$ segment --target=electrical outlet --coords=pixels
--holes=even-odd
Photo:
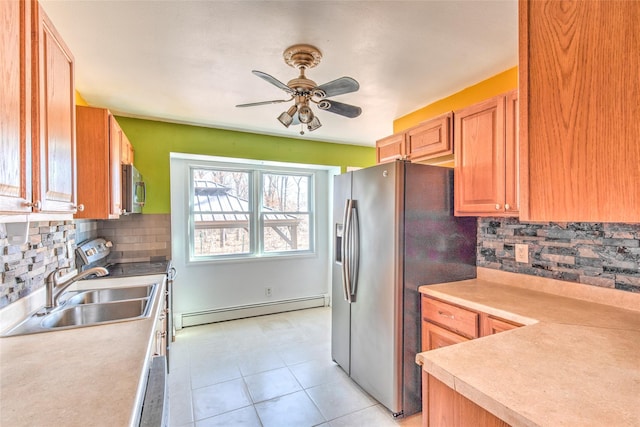
[[[516,262],[524,263],[528,263],[529,262],[528,251],[528,245],[526,244],[515,244],[515,258]]]
[[[265,296],[270,297],[272,296],[272,288],[270,287],[266,287],[265,290]]]

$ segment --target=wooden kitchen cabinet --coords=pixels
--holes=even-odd
[[[78,155],[82,160],[78,166],[78,199],[84,206],[84,211],[76,213],[76,218],[104,219],[114,219],[120,216],[122,209],[122,185],[121,160],[123,133],[115,118],[107,109],[81,106],[77,106],[77,145]]]
[[[32,121],[34,125],[34,138],[36,142],[32,151],[34,172],[33,185],[33,197],[41,203],[40,211],[47,212],[76,213],[76,153],[74,63],[72,54],[41,7],[34,5],[34,53],[34,63],[33,92],[37,101],[32,107]]]
[[[75,102],[73,56],[41,7],[35,1],[1,2],[0,9],[7,25],[3,25],[0,33],[6,42],[1,44],[0,67],[3,76],[2,87],[3,98],[0,109],[2,128],[0,132],[0,154],[3,160],[0,170],[0,211],[7,213],[35,213],[71,214],[76,211]]]
[[[29,213],[33,209],[28,205],[32,202],[31,179],[31,84],[31,11],[32,3],[28,1],[1,1],[0,6],[0,14],[3,18],[3,23],[0,27],[1,52],[0,57],[0,75],[4,77],[0,82],[0,91],[2,98],[0,105],[0,156],[0,212]]]
[[[527,221],[590,222],[640,222],[640,110],[638,106],[640,95],[640,80],[637,75],[640,64],[640,40],[637,36],[640,1],[606,1],[560,2],[553,0],[528,1],[520,0],[519,5],[519,88],[522,102],[520,119],[522,219]]]
[[[133,147],[129,140],[123,131],[121,135],[120,154],[120,160],[121,164],[126,165],[133,165],[134,161],[134,152]]]
[[[380,140],[376,141],[376,160],[378,164],[406,158],[406,154],[405,133],[399,133],[384,138]]]
[[[501,318],[437,299],[426,295],[421,295],[421,351],[427,351],[436,349],[520,327],[521,325]],[[472,426],[508,426],[508,424],[493,415],[447,386],[423,370],[422,375],[422,427],[456,426],[461,427]]]
[[[407,158],[413,162],[418,162],[453,154],[452,125],[453,117],[453,113],[449,112],[424,122],[406,131],[406,136]]]
[[[434,377],[423,371],[423,396],[429,396],[429,401],[435,403],[428,407],[423,407],[423,427],[438,427],[442,426],[457,427],[466,427],[470,426],[479,427],[507,427],[510,425],[455,391]]]
[[[459,216],[517,216],[519,209],[519,157],[517,131],[518,103],[518,91],[512,91],[454,112],[455,180],[455,214]]]
[[[495,334],[518,328],[523,325],[512,322],[490,315],[483,315],[481,319],[481,336],[486,336]]]
[[[376,142],[376,155],[377,163],[384,163],[399,159],[405,159],[414,162],[424,162],[431,159],[440,158],[453,154],[452,127],[453,113],[449,112],[426,121],[404,131],[384,138]]]

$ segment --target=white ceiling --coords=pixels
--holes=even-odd
[[[393,120],[500,72],[517,65],[517,0],[377,1],[152,1],[39,0],[73,53],[76,66],[76,88],[90,105],[107,107],[117,114],[290,137],[374,146],[375,140],[393,133]],[[287,94],[251,73],[254,69],[268,73],[284,83],[297,76],[297,71],[282,60],[282,53],[287,47],[299,43],[313,44],[323,52],[323,59],[317,67],[307,71],[307,77],[321,84],[342,76],[354,77],[360,84],[360,91],[334,97],[338,101],[360,106],[364,112],[358,118],[350,119],[324,111],[317,114],[324,126],[301,137],[297,126],[286,128],[275,119],[290,104],[275,104],[236,109],[235,104],[288,98]]]

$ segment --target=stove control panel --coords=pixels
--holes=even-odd
[[[99,238],[85,242],[75,250],[83,265],[93,264],[95,262],[107,257],[109,254],[113,243],[102,238]]]

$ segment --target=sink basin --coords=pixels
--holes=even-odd
[[[150,305],[148,298],[136,299],[102,303],[77,305],[68,307],[55,311],[44,317],[41,323],[42,327],[47,328],[74,327],[84,326],[107,322],[111,322],[136,318],[145,316]]]
[[[145,285],[143,286],[138,286],[118,288],[92,289],[92,290],[67,292],[60,297],[61,304],[65,303],[69,305],[102,303],[107,302],[145,298],[149,297],[152,293],[154,289],[154,285]]]
[[[138,286],[110,288],[68,292],[62,295],[60,305],[47,314],[40,312],[31,315],[21,323],[4,333],[3,336],[12,336],[45,332],[136,320],[149,317],[158,284],[147,284]]]

